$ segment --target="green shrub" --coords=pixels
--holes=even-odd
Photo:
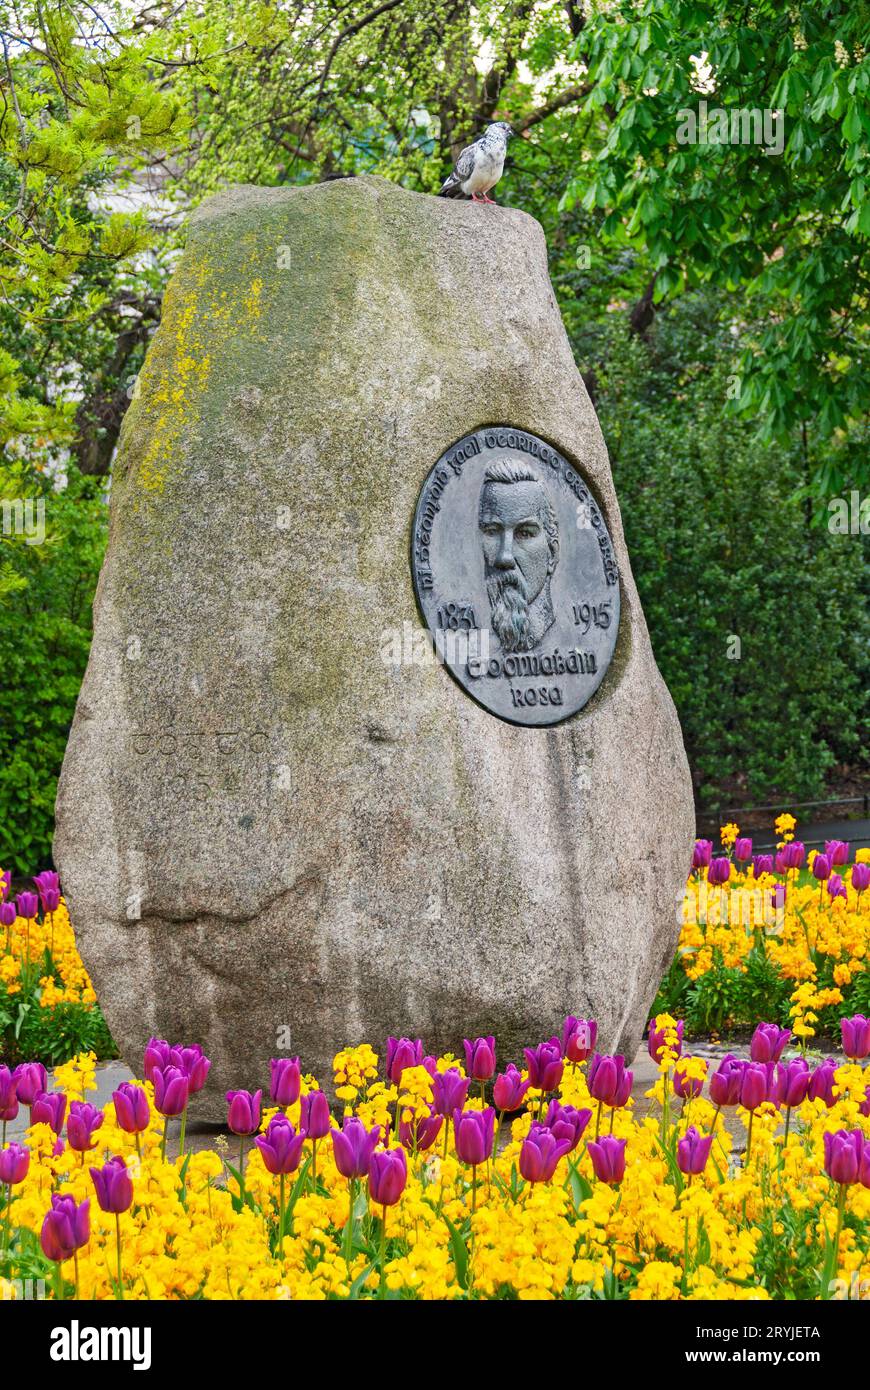
[[[657,322],[650,344],[628,338],[623,321],[594,325],[576,346],[579,361],[595,366],[599,417],[609,446],[631,562],[658,663],[678,709],[697,792],[705,800],[726,785],[755,797],[783,793],[793,798],[817,795],[832,764],[857,761],[861,754],[859,730],[866,719],[868,679],[867,537],[829,533],[824,506],[813,511],[801,490],[809,475],[801,449],[759,444],[750,427],[727,410],[727,396],[739,341],[703,297],[683,300]]]
[[[45,544],[9,546],[10,562],[24,585],[5,594],[0,605],[0,663],[3,697],[0,707],[0,867],[28,874],[36,871],[50,859],[56,785],[91,639],[91,606],[105,542],[106,509],[99,483],[71,472],[68,487],[56,492],[47,486],[43,492],[48,537]]]

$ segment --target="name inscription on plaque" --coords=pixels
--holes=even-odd
[[[580,473],[555,448],[528,432],[507,426],[491,426],[465,436],[442,455],[425,480],[415,512],[412,539],[412,571],[416,597],[438,653],[450,673],[477,702],[496,716],[517,724],[543,726],[563,721],[583,707],[601,683],[615,648],[620,614],[619,574],[611,539],[602,513]]]

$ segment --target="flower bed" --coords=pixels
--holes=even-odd
[[[13,1119],[16,1106],[32,1107],[25,1145],[7,1145],[0,1157],[0,1184],[5,1184],[0,1270],[6,1297],[37,1277],[55,1297],[151,1299],[746,1299],[843,1297],[870,1277],[870,1079],[859,1064],[870,1051],[870,1021],[857,1018],[842,1030],[848,1056],[811,1069],[804,1057],[785,1057],[788,1031],[762,1024],[753,1039],[751,1061],[726,1058],[709,1078],[702,1059],[682,1056],[682,1025],[663,1015],[651,1027],[649,1049],[658,1066],[649,1115],[638,1116],[624,1059],[594,1053],[595,1024],[568,1018],[561,1036],[525,1050],[525,1066],[497,1071],[493,1038],[466,1043],[465,1059],[425,1057],[419,1040],[389,1039],[384,1066],[366,1045],[338,1054],[334,1081],[345,1114],[337,1124],[317,1083],[290,1057],[271,1063],[271,1103],[264,1109],[261,1093],[233,1092],[226,1098],[234,1145],[184,1155],[184,1119],[191,1093],[204,1084],[210,1066],[198,1047],[176,1048],[155,1039],[145,1054],[142,1083],[122,1085],[102,1111],[88,1104],[95,1059],[83,1056],[57,1072],[52,1094],[38,1065],[0,1070],[0,1118]],[[167,1131],[180,1127],[181,1154],[167,1157]],[[736,1119],[747,1129],[746,1152],[735,1142]]]
[[[795,818],[785,815],[775,823],[781,839],[775,853],[753,855],[751,838],[740,836],[736,824],[722,827],[723,853],[715,855],[710,841],[696,841],[693,865],[682,906],[682,929],[677,955],[660,988],[655,1007],[681,1014],[693,1034],[751,1028],[758,1017],[773,1018],[791,1027],[798,1038],[837,1037],[840,1018],[870,1009],[870,850],[859,850],[850,865],[848,847],[844,842],[828,841],[823,852],[808,851],[794,836]]]
[[[90,980],[78,952],[66,905],[60,894],[57,875],[49,871],[34,880],[38,892],[20,892],[14,901],[9,896],[10,874],[0,872],[0,1058],[10,1063],[25,1057],[37,1059],[48,1065],[64,1062],[79,1052],[94,1050],[100,1058],[117,1055],[98,1005]]]

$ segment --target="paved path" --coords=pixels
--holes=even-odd
[[[843,819],[806,824],[798,823],[794,835],[810,849],[823,849],[825,841],[835,839],[845,841],[850,845],[850,861],[856,849],[870,847],[870,820]],[[772,826],[758,829],[748,826],[743,833],[752,837],[754,852],[769,851],[775,848],[778,838]],[[718,845],[718,827],[712,827],[705,821],[706,831],[698,831],[699,836],[713,839],[714,845]]]

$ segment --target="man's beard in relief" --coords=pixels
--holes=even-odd
[[[529,616],[528,587],[522,574],[518,569],[505,573],[494,573],[487,577],[487,590],[491,611],[491,623],[505,653],[529,651],[534,644],[531,638]]]

